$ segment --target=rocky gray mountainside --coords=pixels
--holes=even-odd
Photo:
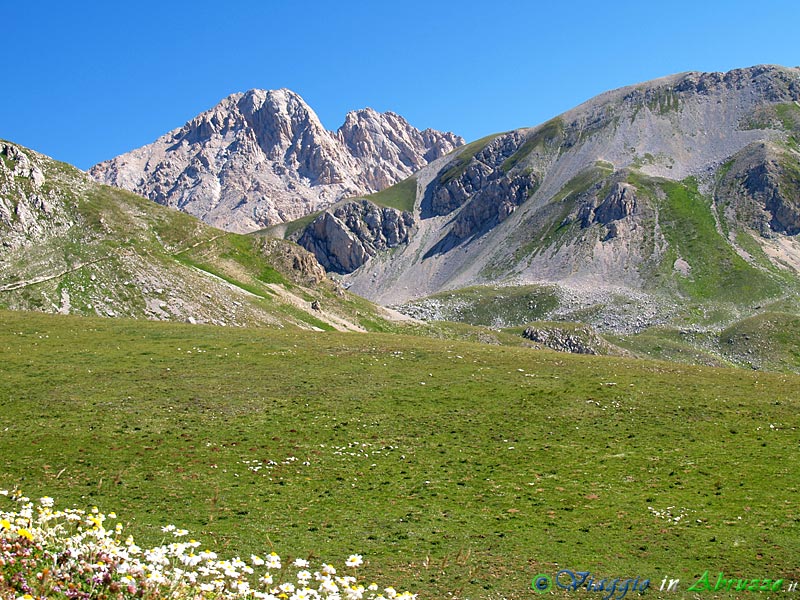
[[[725,207],[730,218],[742,217],[765,238],[772,238],[774,233],[794,236],[800,233],[800,170],[795,156],[774,142],[756,142],[747,146],[733,157],[732,162],[722,178],[719,195],[724,197]]]
[[[408,241],[360,260],[338,263],[346,284],[356,293],[385,304],[398,304],[433,293],[478,285],[557,284],[569,301],[550,316],[558,318],[580,315],[602,329],[638,329],[655,324],[700,318],[685,314],[690,304],[724,303],[724,314],[780,296],[796,283],[800,264],[800,244],[795,236],[800,230],[800,68],[759,66],[722,73],[683,73],[605,93],[539,126],[492,136],[471,143],[421,169],[413,176],[414,186],[405,186],[404,204],[412,209]],[[363,228],[350,221],[347,235],[317,225],[329,217],[322,215],[298,237],[322,262],[359,244]],[[396,187],[369,198],[377,204]]]
[[[235,326],[266,325],[363,331],[384,320],[388,312],[353,297],[329,280],[324,269],[311,254],[291,242],[254,236],[241,236],[215,229],[184,213],[168,209],[129,192],[96,183],[83,172],[12,143],[0,141],[0,308],[111,317],[118,316]]]
[[[212,225],[234,232],[249,232],[274,224],[296,219],[344,198],[378,191],[403,179],[432,161],[447,154],[464,142],[459,136],[427,129],[421,132],[393,112],[379,113],[369,108],[349,113],[337,132],[326,131],[316,115],[300,96],[287,89],[270,91],[256,90],[231,95],[214,107],[148,145],[92,167],[88,173],[97,181],[132,191],[162,204],[185,211]]]

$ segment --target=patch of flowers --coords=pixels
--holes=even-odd
[[[300,463],[298,458],[294,456],[289,456],[279,463],[273,460],[269,460],[251,459],[253,460],[244,459],[240,462],[245,465],[246,465],[249,471],[256,473],[263,469],[271,470],[279,466],[288,466],[297,463],[301,464],[303,466],[310,466],[311,462],[307,460],[303,461]]]
[[[648,505],[648,510],[656,517],[671,522],[678,523],[687,517],[691,511],[685,508],[678,508],[671,506],[661,510],[658,510]]]
[[[344,446],[333,446],[333,454],[339,456],[362,458],[368,458],[380,455],[385,455],[397,449],[392,445],[376,447],[373,444],[364,442],[351,442]]]
[[[278,554],[252,555],[246,560],[239,557],[220,559],[214,551],[202,548],[201,543],[194,540],[183,541],[190,533],[171,524],[161,529],[172,541],[153,548],[141,548],[131,536],[124,536],[114,513],[103,514],[95,507],[87,511],[74,509],[55,510],[53,498],[45,497],[35,503],[17,491],[0,493],[10,501],[12,510],[0,510],[0,599],[35,600],[47,598],[92,599],[153,599],[170,598],[186,600],[254,598],[268,600],[415,600],[416,595],[389,587],[380,590],[376,584],[365,585],[357,579],[357,570],[363,563],[362,555],[352,554],[345,563],[346,574],[338,574],[334,566],[324,563],[313,571],[310,562],[301,558],[285,563]]]

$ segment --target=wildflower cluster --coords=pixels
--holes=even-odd
[[[365,587],[356,577],[357,568],[364,563],[360,554],[351,555],[344,564],[353,574],[338,575],[335,567],[324,563],[312,572],[309,561],[299,558],[286,565],[274,551],[263,556],[251,555],[247,561],[239,557],[222,559],[195,540],[179,541],[190,533],[171,524],[161,530],[173,540],[153,548],[140,548],[131,536],[124,536],[114,513],[103,514],[95,507],[87,511],[74,509],[54,510],[53,498],[43,497],[36,504],[20,493],[4,491],[0,493],[13,501],[15,510],[0,510],[0,597],[27,600],[48,598],[93,599],[174,598],[180,600],[229,599],[250,598],[273,600],[414,600],[417,596],[408,592],[399,593],[391,586],[381,591],[375,583]]]
[[[245,459],[240,462],[245,465],[246,465],[251,472],[256,473],[265,468],[269,470],[273,469],[281,465],[288,466],[299,462],[298,458],[294,456],[289,456],[279,463],[273,460],[263,460],[255,459],[251,460]],[[302,466],[309,466],[312,464],[307,460],[302,462]]]
[[[685,508],[676,508],[674,505],[661,510],[658,510],[648,505],[648,510],[656,517],[671,522],[678,523],[687,517],[691,511]]]
[[[333,455],[360,458],[368,458],[389,453],[397,448],[389,445],[378,448],[374,448],[372,443],[351,442],[344,446],[333,446]],[[321,447],[325,447],[323,444]]]

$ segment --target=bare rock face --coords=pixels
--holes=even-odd
[[[458,162],[439,174],[435,185],[429,186],[420,208],[422,218],[448,215],[457,211],[450,230],[426,256],[447,252],[462,241],[485,232],[505,220],[522,204],[526,201],[539,185],[539,177],[530,169],[512,178],[507,176],[509,158],[519,151],[526,138],[521,132],[512,132],[497,138],[486,145],[467,162]]]
[[[595,209],[594,213],[595,221],[607,225],[612,222],[625,218],[633,214],[636,204],[635,188],[630,184],[618,182],[614,185],[611,190],[601,204]]]
[[[214,107],[149,145],[94,166],[89,173],[97,181],[130,190],[162,204],[180,209],[220,228],[238,232],[247,232],[298,218],[343,198],[375,192],[399,181],[463,143],[463,139],[453,134],[429,130],[419,131],[393,112],[382,114],[370,109],[349,113],[338,132],[327,132],[311,108],[296,93],[282,89],[273,91],[257,90],[231,95]]]
[[[364,199],[345,203],[329,211],[324,212],[302,231],[298,243],[316,256],[317,260],[328,270],[342,274],[352,272],[362,265],[379,251],[405,244],[409,238],[414,222],[411,214],[386,207],[379,207]]]
[[[680,93],[693,93],[709,96],[726,92],[748,91],[756,94],[768,102],[782,102],[795,100],[800,94],[800,80],[787,70],[776,69],[773,65],[758,65],[750,68],[732,70],[724,73],[717,72],[705,73],[689,73],[675,86],[675,90]]]
[[[506,161],[519,150],[526,137],[520,132],[516,131],[497,138],[485,146],[468,161],[459,161],[439,175],[437,185],[429,188],[421,208],[424,217],[449,214],[468,202],[473,196],[489,187],[498,188],[498,182],[503,189],[496,189],[497,193],[503,194],[509,191],[509,186],[503,184],[502,180],[507,179]]]
[[[737,214],[748,219],[749,225],[766,237],[770,237],[773,232],[792,236],[800,233],[800,161],[796,155],[771,143],[758,142],[747,147],[733,158],[731,167],[724,178],[722,188],[726,197],[734,199]]]
[[[431,129],[420,131],[416,129],[400,116],[391,112],[381,114],[369,108],[348,113],[343,124],[336,134],[337,138],[354,158],[363,165],[362,181],[371,190],[376,191],[390,186],[423,167],[432,161],[447,154],[463,143],[462,139],[452,134],[439,132]]]
[[[613,182],[610,189],[602,200],[595,195],[603,186],[604,180],[595,186],[585,195],[587,198],[578,211],[577,217],[581,223],[581,227],[585,229],[595,224],[606,225],[607,233],[603,241],[607,241],[618,237],[628,229],[622,222],[623,220],[633,216],[637,211],[637,206],[636,188],[629,183],[622,181]],[[617,177],[624,177],[626,173],[617,174]]]

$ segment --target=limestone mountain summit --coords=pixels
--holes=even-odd
[[[89,173],[97,181],[130,190],[164,205],[180,209],[218,227],[234,232],[246,232],[301,217],[345,197],[376,192],[401,180],[462,144],[464,139],[451,133],[416,129],[400,116],[391,112],[380,113],[368,108],[348,113],[343,124],[336,132],[326,130],[314,112],[298,94],[286,89],[267,91],[258,89],[229,96],[217,105],[148,145],[94,166]]]

